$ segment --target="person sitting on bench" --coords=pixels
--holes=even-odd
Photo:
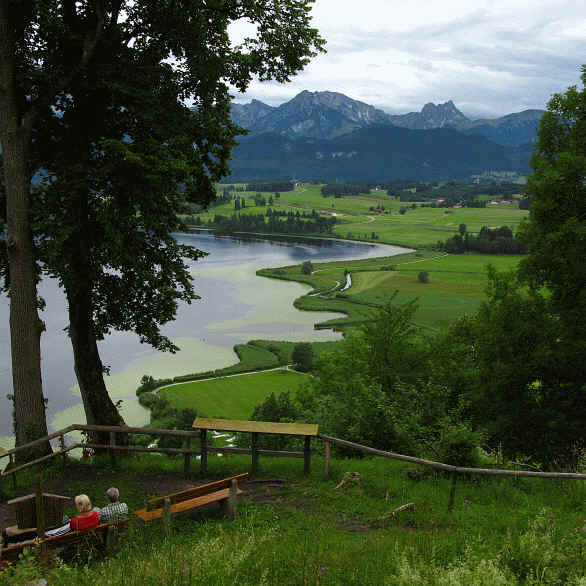
[[[74,502],[79,515],[70,520],[71,530],[83,531],[95,528],[99,525],[99,517],[98,512],[92,509],[91,501],[87,495],[82,494],[75,497]]]
[[[106,523],[126,519],[129,515],[128,504],[119,502],[120,495],[118,488],[112,487],[106,491],[106,495],[109,501],[107,505],[98,511],[100,523]]]
[[[36,528],[19,529],[16,525],[3,529],[1,535],[1,542],[4,546],[8,546],[33,541],[38,537]],[[59,526],[48,529],[45,533],[45,537],[53,537],[65,534],[71,531],[70,523],[66,522]]]
[[[98,511],[92,511],[91,502],[88,496],[83,494],[75,497],[74,503],[79,513],[78,516],[60,526],[45,531],[45,537],[53,537],[65,534],[73,530],[77,530],[82,531],[92,529],[98,526],[99,522]],[[37,538],[37,528],[31,528],[21,529],[16,526],[10,526],[2,530],[1,537],[1,542],[3,546],[13,545],[33,541]]]

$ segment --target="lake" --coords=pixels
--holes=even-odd
[[[177,240],[210,253],[203,259],[190,265],[196,291],[202,297],[190,305],[181,304],[175,321],[164,326],[163,332],[182,349],[176,354],[160,353],[141,343],[134,333],[114,332],[99,344],[102,360],[111,370],[105,382],[114,401],[122,400],[122,413],[128,425],[144,425],[148,419],[148,413],[138,403],[134,391],[145,373],[161,378],[225,367],[238,361],[232,346],[256,338],[298,341],[315,341],[336,339],[341,336],[329,330],[313,330],[314,323],[336,317],[340,314],[318,312],[303,312],[292,307],[293,300],[308,291],[308,285],[259,277],[255,273],[258,268],[298,264],[306,260],[314,261],[356,259],[398,254],[406,251],[397,247],[333,240],[306,239],[302,240],[222,237],[203,232],[196,234],[176,234]],[[44,396],[48,399],[47,418],[50,427],[53,431],[73,422],[86,422],[73,368],[73,356],[69,339],[64,330],[68,323],[65,296],[54,279],[47,278],[40,283],[39,290],[46,303],[46,309],[40,314],[48,329],[42,334],[41,353]],[[12,392],[8,299],[1,297],[0,305],[0,373],[0,445],[8,445],[12,430],[11,402],[5,396]]]

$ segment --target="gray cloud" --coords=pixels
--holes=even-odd
[[[284,102],[304,89],[338,91],[391,112],[417,111],[428,101],[441,102],[451,99],[468,115],[500,115],[529,108],[544,108],[552,93],[563,91],[570,85],[580,83],[580,65],[586,61],[586,21],[582,1],[575,0],[479,0],[472,9],[465,0],[446,0],[441,4],[424,0],[413,0],[406,5],[380,0],[363,0],[358,7],[352,0],[316,0],[314,23],[328,41],[328,53],[315,58],[307,69],[285,86],[271,83],[253,83],[246,96],[239,96],[239,102],[253,97],[274,105]]]

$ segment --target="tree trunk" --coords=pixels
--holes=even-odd
[[[104,371],[98,350],[96,337],[94,331],[92,317],[91,289],[87,281],[79,280],[74,291],[67,290],[70,324],[69,329],[74,355],[74,364],[76,376],[79,384],[87,421],[91,425],[124,425],[124,421],[110,397],[106,388],[103,375]],[[109,442],[109,432],[91,434],[91,440],[104,445]],[[118,438],[116,443],[123,444],[122,438]]]
[[[28,167],[32,120],[20,111],[15,79],[14,48],[5,3],[0,1],[0,134],[2,138],[3,161],[6,195],[7,241],[10,282],[10,319],[14,414],[16,446],[20,446],[47,434],[45,404],[42,389],[40,361],[40,338],[42,327],[37,311],[36,280],[34,268],[34,251],[30,221],[30,178]],[[17,459],[20,463],[48,453],[51,449],[49,442],[18,454]]]

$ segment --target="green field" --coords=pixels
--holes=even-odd
[[[321,185],[308,185],[289,192],[282,192],[279,199],[274,198],[272,208],[276,210],[309,212],[313,209],[324,214],[337,213],[338,224],[334,227],[334,234],[339,237],[370,241],[374,238],[377,242],[402,245],[410,247],[419,247],[434,244],[456,233],[460,224],[465,224],[469,232],[476,233],[484,226],[493,228],[505,225],[515,228],[528,214],[527,210],[519,210],[516,206],[502,205],[490,205],[485,208],[470,208],[452,209],[423,207],[419,204],[413,209],[411,203],[404,203],[393,197],[388,196],[383,190],[340,198],[324,198],[321,194]],[[237,195],[246,199],[246,207],[238,213],[251,214],[265,213],[268,206],[254,206],[253,192],[241,192]],[[207,213],[199,214],[206,222],[216,214],[231,215],[235,212],[233,203],[212,207]],[[369,210],[378,205],[384,206],[386,213],[377,213]],[[406,214],[399,214],[400,208],[406,208]],[[266,199],[273,194],[262,193]]]
[[[283,370],[262,373],[242,375],[187,383],[167,388],[160,391],[161,395],[168,400],[177,409],[194,408],[200,416],[248,420],[256,406],[272,393],[278,394],[285,391],[290,391],[294,394],[298,387],[305,381],[306,375]]]
[[[315,264],[313,275],[302,275],[299,266],[286,267],[259,271],[260,275],[302,281],[310,284],[319,295],[306,295],[294,301],[297,308],[308,310],[330,310],[344,312],[348,317],[331,320],[322,325],[344,329],[371,319],[376,308],[382,306],[398,291],[395,302],[402,303],[413,299],[417,300],[418,309],[414,317],[415,324],[423,328],[435,329],[447,326],[450,322],[464,314],[476,311],[483,298],[487,282],[487,268],[489,264],[501,271],[515,268],[521,257],[514,255],[483,255],[479,254],[445,255],[433,251],[423,250],[418,252],[399,256],[363,260]],[[344,292],[339,291],[345,282],[345,269],[351,272],[352,286]],[[422,270],[429,273],[429,283],[419,283],[418,275]],[[385,270],[392,266],[394,270]]]

